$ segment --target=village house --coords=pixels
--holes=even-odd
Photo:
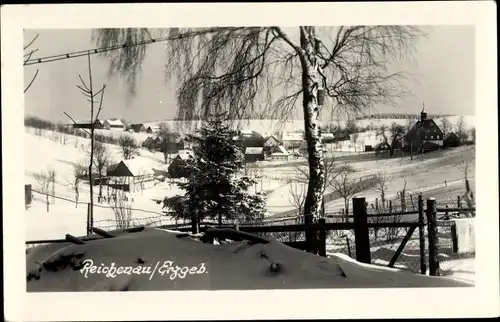
[[[333,133],[326,132],[321,134],[321,139],[323,143],[333,143],[335,138]]]
[[[439,148],[443,146],[444,135],[442,131],[433,119],[428,118],[427,113],[423,106],[423,108],[420,114],[420,120],[417,121],[404,137],[404,148],[414,151],[420,150],[422,147],[424,151],[434,150]]]
[[[107,130],[112,130],[110,129],[119,130],[117,129],[123,130],[125,129],[125,125],[121,120],[117,119],[106,119],[103,123],[103,128]]]
[[[264,156],[264,148],[262,147],[247,147],[245,150],[245,162],[250,163],[254,163],[258,161],[264,161],[265,157]]]
[[[443,141],[443,147],[456,147],[460,146],[460,138],[453,132],[449,132],[445,137]]]
[[[174,158],[168,167],[168,173],[169,177],[174,178],[185,178],[189,177],[189,174],[185,167],[186,165],[186,161],[191,158],[193,158],[194,154],[191,151],[187,150],[182,150],[184,151],[180,151],[178,155]]]
[[[242,135],[240,132],[240,140],[242,147],[246,148],[251,147],[264,147],[265,139],[258,133],[252,130],[251,135],[245,134],[246,135]]]
[[[128,128],[133,130],[135,133],[146,132],[146,128],[144,124],[142,123],[138,123],[136,124],[130,124]]]
[[[269,136],[264,139],[264,147],[274,148],[275,147],[279,146],[280,144],[279,140],[273,135]]]
[[[82,121],[77,120],[77,121],[71,123],[71,124],[73,128],[85,129],[89,129],[91,128],[91,124],[92,122],[90,120]],[[97,129],[102,129],[103,127],[103,123],[101,120],[97,119],[94,123],[94,128]]]
[[[160,128],[158,125],[150,125],[146,127],[146,133],[155,133],[159,132]]]
[[[273,147],[271,150],[270,159],[276,161],[288,161],[290,156],[288,152],[284,146],[280,145],[280,146]]]
[[[118,163],[108,166],[106,171],[106,175],[109,179],[108,184],[111,188],[119,189],[130,192],[142,191],[143,189],[147,189],[154,186],[155,174],[151,167],[143,163],[143,160],[139,159],[133,159],[129,160],[123,160]]]
[[[149,150],[157,150],[161,148],[162,139],[157,136],[153,136],[146,138],[146,140],[142,143],[142,147],[143,147]]]
[[[290,150],[290,149],[294,150],[299,148],[304,140],[304,133],[302,132],[282,132],[281,135],[280,141],[281,141],[283,146],[287,149]]]

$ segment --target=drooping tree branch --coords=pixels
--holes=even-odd
[[[269,115],[279,116],[283,120],[292,115],[296,108],[297,99],[302,96],[302,106],[309,156],[309,166],[312,173],[307,196],[306,211],[317,213],[322,199],[320,194],[324,180],[324,165],[319,136],[321,124],[319,120],[320,110],[317,93],[320,86],[324,87],[328,100],[323,105],[338,110],[359,111],[379,103],[392,103],[406,94],[403,81],[408,74],[392,71],[389,63],[409,56],[413,49],[413,42],[423,35],[419,28],[404,26],[351,26],[332,28],[305,26],[298,27],[300,39],[284,30],[289,28],[272,26],[268,27],[179,28],[152,31],[145,29],[99,29],[95,32],[97,44],[101,46],[114,46],[150,39],[153,31],[168,37],[165,48],[165,80],[177,82],[178,120],[206,119],[208,115],[224,111],[229,118],[235,121],[251,117]],[[110,71],[125,76],[132,93],[146,53],[146,46],[129,46],[119,51],[111,51],[104,54],[111,61]]]

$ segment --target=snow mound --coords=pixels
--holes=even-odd
[[[430,277],[392,270],[387,270],[370,265],[363,265],[339,255],[326,258],[292,248],[274,240],[247,234],[245,240],[217,245],[201,242],[189,236],[157,229],[146,229],[136,232],[110,232],[115,238],[102,238],[79,244],[68,243],[52,244],[37,247],[27,254],[27,292],[54,291],[122,291],[166,290],[245,290],[268,289],[359,288],[394,287],[466,287],[472,284],[446,278]]]

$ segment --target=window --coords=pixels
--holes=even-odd
[[[431,141],[433,138],[432,134],[430,137]]]
[[[440,136],[438,134],[437,137],[438,141],[440,138]]]

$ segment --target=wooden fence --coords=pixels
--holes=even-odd
[[[438,225],[443,225],[444,221],[438,221],[437,216],[438,212],[451,212],[455,211],[466,212],[472,212],[476,210],[460,208],[454,209],[436,207],[436,201],[433,197],[427,200],[425,210],[422,195],[418,196],[418,210],[398,213],[382,214],[367,214],[367,204],[364,198],[353,198],[353,216],[345,222],[338,222],[328,223],[324,217],[317,220],[305,218],[305,224],[295,224],[287,225],[283,224],[273,225],[245,225],[219,224],[215,222],[203,222],[199,223],[195,220],[188,224],[176,225],[163,225],[156,228],[169,229],[186,232],[197,233],[203,232],[208,228],[230,228],[249,233],[294,232],[305,232],[306,240],[283,242],[292,247],[326,257],[327,235],[329,231],[344,231],[349,230],[354,231],[355,249],[355,259],[360,262],[372,264],[369,228],[406,228],[406,233],[389,262],[388,266],[393,267],[413,234],[418,229],[419,238],[418,238],[420,262],[420,274],[427,274],[427,262],[425,236],[425,229],[427,227],[429,275],[433,276],[440,275],[438,255],[438,236],[437,229]],[[26,245],[35,245],[49,243],[75,242],[78,238],[66,234],[66,239],[27,241]],[[412,215],[413,220],[392,221],[379,222],[378,219],[382,217],[406,216]],[[89,229],[106,238],[105,233],[101,229],[89,227]],[[447,221],[448,225],[453,226],[453,221]],[[371,222],[373,218],[377,218],[377,222]],[[130,231],[134,231],[138,227],[129,229]]]

